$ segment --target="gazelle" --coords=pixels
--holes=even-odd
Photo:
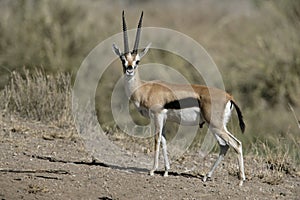
[[[123,54],[117,46],[113,43],[113,51],[118,55],[122,62],[125,83],[125,90],[128,97],[134,104],[138,110],[142,115],[150,118],[154,121],[155,129],[155,152],[153,168],[150,171],[150,175],[154,175],[155,171],[158,167],[159,152],[160,144],[162,144],[162,150],[165,166],[164,176],[168,176],[168,172],[170,168],[168,157],[166,141],[164,131],[164,127],[166,120],[173,121],[185,125],[199,125],[201,128],[205,121],[216,138],[220,147],[220,152],[218,157],[211,169],[204,177],[203,182],[212,176],[213,172],[226,154],[230,145],[238,155],[240,186],[245,179],[242,149],[242,143],[227,130],[226,125],[230,117],[234,106],[237,113],[241,130],[244,133],[245,125],[241,111],[231,95],[222,90],[201,85],[188,85],[172,84],[161,81],[144,81],[140,79],[138,71],[138,66],[141,59],[147,52],[150,47],[150,44],[144,49],[138,52],[138,48],[142,25],[143,13],[142,11],[139,21],[133,50],[129,51],[127,28],[123,11],[122,15],[124,44],[124,50]]]

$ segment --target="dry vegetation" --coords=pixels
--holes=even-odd
[[[72,126],[71,95],[72,79],[85,56],[99,42],[120,31],[120,15],[122,8],[128,12],[128,25],[136,24],[136,17],[143,8],[145,14],[145,26],[155,26],[171,28],[182,32],[192,37],[206,48],[218,65],[223,76],[226,87],[239,101],[243,109],[247,127],[245,135],[238,134],[245,146],[245,154],[255,156],[255,162],[261,163],[261,170],[255,175],[272,184],[276,184],[281,181],[282,175],[291,173],[299,163],[300,130],[298,126],[300,110],[300,2],[295,0],[281,1],[228,1],[221,3],[214,1],[193,1],[182,10],[183,3],[176,1],[172,4],[165,2],[135,1],[99,1],[42,1],[32,0],[12,1],[0,0],[0,85],[2,89],[0,96],[0,108],[3,115],[15,115],[21,118],[51,123],[61,127]],[[109,107],[103,108],[104,104],[110,104],[110,97],[114,80],[118,80],[121,75],[120,62],[114,62],[107,70],[100,83],[97,97],[97,108],[100,124],[111,127],[112,116]],[[194,83],[198,80],[190,73],[181,71],[186,65],[179,57],[168,61],[169,55],[156,51],[151,51],[145,62],[154,60],[175,67]],[[232,122],[231,129],[238,133],[237,123]]]
[[[70,75],[62,73],[58,73],[54,75],[47,75],[42,70],[36,69],[31,73],[27,69],[23,69],[23,74],[16,72],[11,73],[10,83],[4,88],[1,94],[3,112],[8,115],[11,114],[15,114],[25,119],[41,121],[47,123],[52,123],[59,126],[71,126],[73,117],[71,111],[72,107],[71,102],[71,79]]]

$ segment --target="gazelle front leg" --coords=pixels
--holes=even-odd
[[[164,134],[162,134],[162,141],[161,139],[162,145],[162,151],[164,159],[165,166],[165,170],[164,175],[166,177],[168,176],[168,172],[170,168],[169,160],[168,158],[167,149],[166,140]],[[164,130],[163,131],[164,133]]]
[[[159,148],[161,140],[161,134],[158,132],[156,132],[155,135],[155,141],[154,156],[154,161],[152,169],[150,171],[150,175],[152,176],[154,175],[154,171],[158,168],[159,154]]]
[[[158,167],[159,155],[159,150],[162,139],[162,132],[164,124],[165,118],[164,114],[162,113],[157,113],[155,114],[154,115],[155,135],[155,142],[154,159],[153,167],[150,171],[150,175],[153,176],[155,171]],[[166,149],[166,142],[164,137],[163,139],[163,148],[164,158],[166,155],[165,156]],[[168,173],[165,173],[166,177]]]

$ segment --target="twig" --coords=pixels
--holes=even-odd
[[[295,119],[299,129],[300,129],[300,120],[298,120],[298,119],[293,108],[290,104],[289,102],[288,104],[290,108],[293,113],[293,115]]]
[[[36,175],[35,177],[46,179],[58,180],[62,180],[62,179],[57,177],[53,177],[41,175]]]
[[[51,170],[41,169],[34,170],[28,169],[8,169],[0,168],[0,172],[17,173],[45,173],[62,174],[71,174],[68,171],[64,170],[53,170],[49,169]]]
[[[67,163],[82,165],[93,165],[97,166],[97,165],[99,166],[108,167],[110,166],[102,162],[97,161],[94,157],[91,161],[73,161],[58,159],[50,156],[46,156],[34,155],[25,154],[25,155],[35,158],[43,160],[48,160],[50,162]]]

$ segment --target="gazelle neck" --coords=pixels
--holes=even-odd
[[[139,76],[138,70],[136,70],[135,74],[132,76],[126,75],[125,73],[124,78],[124,80],[125,84],[124,84],[127,97],[130,98],[133,94],[142,84],[142,82]]]

